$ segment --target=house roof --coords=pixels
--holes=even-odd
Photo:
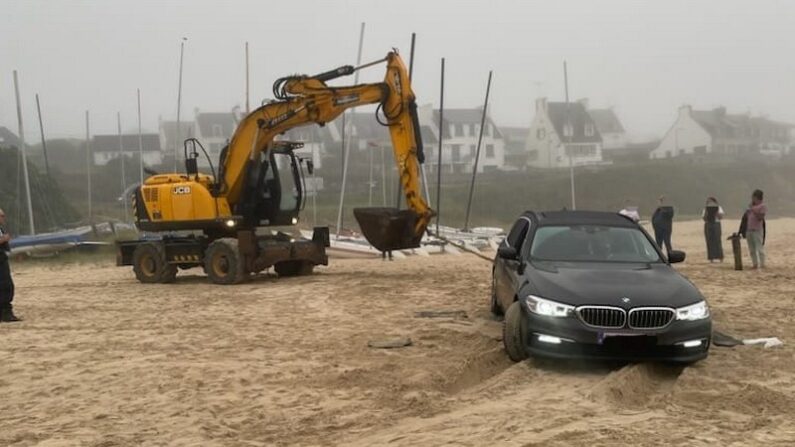
[[[529,133],[529,128],[523,127],[509,127],[501,126],[500,131],[506,140],[521,141],[523,142],[527,140]]]
[[[216,137],[231,138],[236,128],[236,121],[234,113],[230,112],[223,112],[219,113],[197,113],[195,119],[201,135],[205,138],[210,137]],[[220,136],[214,130],[217,125],[220,129]]]
[[[557,133],[561,139],[568,143],[600,143],[602,140],[595,123],[583,105],[577,102],[564,103],[566,102],[547,102],[547,109],[548,115]],[[570,138],[563,135],[564,123],[571,122],[573,129],[573,134]],[[585,134],[585,127],[590,124],[595,131],[589,136]]]
[[[0,126],[0,147],[19,147],[20,141],[17,135],[7,128]]]
[[[470,109],[449,109],[445,108],[443,114],[445,125],[444,137],[447,138],[453,137],[449,134],[449,126],[452,125],[456,126],[458,132],[464,133],[459,128],[465,124],[470,125],[480,125],[482,118],[482,107]],[[494,131],[493,138],[504,138],[499,128],[487,113],[486,120],[486,124],[492,124]],[[433,120],[438,126],[439,120],[439,109],[433,109]]]
[[[794,127],[794,125],[773,121],[764,117],[752,117],[747,114],[728,114],[723,106],[712,110],[692,110],[689,115],[713,137],[755,139],[779,139],[786,140],[788,136],[776,137],[776,131],[787,130]]]
[[[91,147],[93,152],[119,152],[119,135],[95,135],[92,140],[92,145]],[[159,134],[142,134],[141,138],[143,150],[147,152],[156,151],[161,151]],[[122,144],[124,152],[132,152],[137,153],[139,150],[139,138],[138,134],[124,134],[122,137]]]
[[[621,133],[625,131],[619,119],[612,109],[589,109],[588,112],[596,125],[599,132],[602,133]]]

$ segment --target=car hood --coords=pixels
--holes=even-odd
[[[662,306],[679,307],[697,302],[704,298],[696,287],[667,264],[581,263],[554,263],[544,262],[528,265],[524,273],[530,284],[530,293],[572,305],[606,305],[622,307],[626,309],[642,306]],[[628,302],[623,298],[630,298]]]

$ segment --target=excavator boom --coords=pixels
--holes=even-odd
[[[393,147],[393,151],[408,209],[384,208],[358,208],[354,213],[365,237],[373,246],[382,251],[417,247],[434,213],[422,197],[420,189],[420,166],[423,156],[415,99],[405,65],[399,55],[393,51],[380,61],[357,68],[346,66],[313,76],[291,76],[279,79],[274,85],[274,93],[279,100],[265,105],[253,111],[240,122],[230,142],[225,158],[221,160],[221,193],[233,209],[244,200],[248,172],[273,145],[277,136],[296,127],[313,124],[323,125],[335,119],[347,109],[362,105],[379,103],[386,119]],[[358,69],[364,68],[379,62],[387,62],[386,74],[383,82],[339,87],[327,86],[326,81],[351,74]]]

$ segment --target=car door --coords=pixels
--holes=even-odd
[[[496,258],[494,275],[495,279],[495,288],[500,305],[503,309],[507,309],[513,301],[515,294],[515,286],[518,280],[519,260],[510,259]],[[521,254],[522,245],[530,227],[530,221],[527,217],[521,216],[515,223],[503,243],[506,246],[512,247],[516,249],[517,254]]]

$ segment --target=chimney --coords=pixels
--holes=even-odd
[[[685,104],[685,105],[680,106],[678,111],[679,117],[685,117],[690,116],[690,115],[692,111],[692,107],[689,105]]]
[[[576,101],[576,102],[583,105],[583,106],[587,111],[589,108],[589,99],[587,98],[581,98]]]
[[[546,113],[547,109],[548,109],[547,104],[547,98],[545,97],[541,97],[536,99],[536,111],[538,112],[542,112]]]

